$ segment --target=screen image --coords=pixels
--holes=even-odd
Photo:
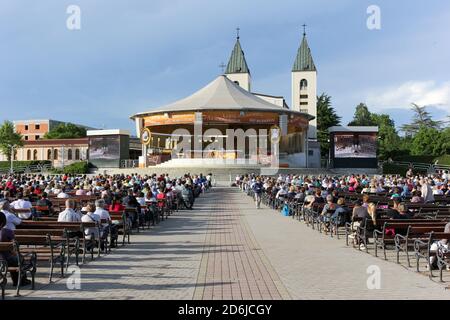
[[[335,158],[376,158],[377,144],[376,134],[355,134],[335,134],[334,139],[334,154]]]
[[[103,137],[94,137],[90,138],[90,147],[89,151],[90,159],[98,159],[115,160],[120,159],[120,145],[119,136],[105,136]]]

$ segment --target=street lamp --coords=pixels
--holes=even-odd
[[[10,161],[10,174],[13,174],[14,172],[13,164],[14,156],[14,145],[10,145],[11,150]]]

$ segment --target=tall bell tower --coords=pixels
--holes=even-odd
[[[236,42],[230,57],[225,73],[226,77],[247,91],[251,91],[251,77],[249,69],[240,43],[239,28],[237,28],[237,33]]]
[[[304,31],[302,40],[295,59],[292,71],[292,109],[298,111],[308,113],[316,118],[309,123],[308,138],[311,139],[317,139],[317,72],[306,37],[305,25],[303,25]]]

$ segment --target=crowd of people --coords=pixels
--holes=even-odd
[[[8,242],[13,241],[16,228],[22,221],[37,218],[41,215],[58,215],[57,222],[96,222],[100,228],[85,228],[85,237],[99,239],[115,231],[115,225],[111,221],[110,213],[122,211],[126,208],[136,208],[139,214],[143,213],[140,208],[152,203],[157,205],[162,204],[169,200],[177,200],[176,202],[188,209],[193,209],[195,199],[203,192],[212,187],[212,175],[196,175],[186,174],[182,177],[172,178],[168,174],[154,175],[99,175],[95,176],[83,175],[63,175],[21,174],[19,175],[6,175],[0,176],[0,242]],[[7,261],[10,266],[18,266],[17,253],[11,252],[0,252],[0,259]],[[78,202],[73,199],[78,196],[92,196],[97,200],[87,203],[84,207],[77,206]],[[65,209],[57,210],[54,205],[55,199],[65,199]],[[14,287],[18,282],[18,272],[10,272]],[[21,285],[27,285],[31,282],[24,276],[21,280]],[[37,210],[44,207],[46,210]],[[135,224],[134,220],[129,224]]]
[[[265,195],[272,200],[271,205],[279,209],[288,208],[288,203],[301,203],[304,211],[320,205],[319,219],[327,232],[330,225],[339,225],[356,220],[353,227],[364,223],[369,231],[373,229],[381,212],[383,216],[392,219],[412,219],[416,217],[417,211],[409,210],[408,205],[413,203],[420,204],[434,204],[437,196],[450,196],[450,172],[444,172],[428,175],[415,175],[409,170],[404,178],[397,175],[379,175],[373,176],[352,174],[354,175],[332,176],[279,175],[275,177],[266,177],[253,174],[236,176],[234,184],[238,186],[245,192],[250,193],[254,196],[256,208],[260,208],[262,196]],[[383,196],[390,200],[391,205],[381,205],[371,200],[376,196]],[[440,246],[448,249],[447,239],[434,242],[430,250],[436,250]],[[358,198],[350,203],[342,196],[344,194],[361,194]],[[450,232],[450,223],[445,226],[445,232]],[[431,257],[431,264],[435,263],[436,258]]]

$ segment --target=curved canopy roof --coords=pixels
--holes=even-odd
[[[225,75],[221,75],[204,87],[190,96],[167,105],[144,112],[136,114],[130,118],[133,118],[140,116],[144,116],[150,114],[170,112],[189,111],[216,110],[261,111],[268,111],[286,113],[296,113],[300,114],[300,112],[290,110],[268,102],[245,90],[230,80]]]

